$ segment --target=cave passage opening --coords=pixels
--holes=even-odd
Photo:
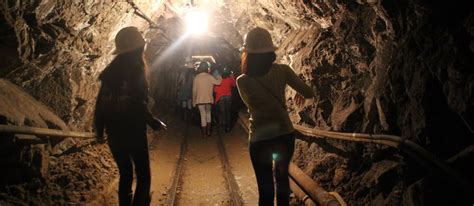
[[[180,86],[180,78],[187,72],[194,69],[201,61],[208,61],[211,65],[211,74],[216,70],[222,75],[224,69],[230,70],[235,79],[240,73],[240,51],[223,38],[218,35],[214,35],[207,33],[195,33],[194,27],[189,28],[183,19],[170,18],[169,21],[173,22],[173,28],[178,30],[178,34],[170,41],[163,43],[164,37],[155,31],[150,30],[145,34],[151,37],[145,51],[145,55],[149,66],[148,76],[150,85],[150,95],[155,101],[161,104],[171,104],[176,102],[176,95]],[[239,99],[237,91],[234,91],[234,99]]]
[[[137,26],[147,41],[146,57],[148,64],[150,96],[158,109],[157,114],[175,115],[178,80],[185,70],[193,70],[196,63],[209,59],[216,69],[229,68],[236,78],[240,73],[240,49],[245,32],[256,26],[268,28],[278,47],[277,62],[290,65],[300,78],[315,89],[317,97],[314,104],[301,108],[293,104],[294,91],[286,90],[288,111],[292,121],[296,124],[330,131],[393,134],[409,139],[446,161],[472,181],[473,137],[472,79],[474,22],[472,1],[463,1],[456,4],[430,3],[423,1],[363,1],[296,1],[290,0],[268,1],[188,0],[121,0],[112,2],[82,1],[12,1],[1,2],[0,61],[0,102],[0,123],[78,131],[93,132],[93,110],[100,82],[96,78],[113,58],[114,38],[117,31],[126,26]],[[450,204],[459,198],[455,185],[447,187],[433,172],[395,150],[380,146],[303,137],[297,141],[294,161],[325,188],[336,188],[350,204],[382,204],[399,203]],[[42,176],[63,181],[55,172],[71,166],[58,159],[67,156],[61,147],[76,148],[73,140],[53,141],[41,136],[34,137],[36,143],[18,146],[14,137],[2,139],[2,152],[8,160],[15,177],[11,181],[27,181]],[[91,153],[105,155],[107,150],[103,148],[90,147]],[[194,17],[185,14],[192,10],[206,11]],[[41,158],[22,156],[24,150]],[[95,182],[100,180],[91,172],[89,177]],[[82,173],[88,173],[84,167],[79,167]],[[37,197],[44,196],[44,192],[37,192]],[[195,23],[186,23],[187,17]]]

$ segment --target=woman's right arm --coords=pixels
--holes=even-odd
[[[219,76],[215,77],[211,75],[208,76],[210,76],[209,78],[212,83],[212,84],[216,85],[220,85],[222,81],[222,76]]]
[[[247,84],[245,84],[245,79],[243,78],[237,78],[236,83],[239,94],[241,97],[244,104],[246,104],[247,107],[249,107],[249,104],[251,100],[249,97],[249,89],[247,89]]]
[[[313,89],[304,83],[289,66],[285,65],[284,66],[285,75],[287,79],[287,84],[300,94],[305,98],[307,99],[312,98],[315,96]]]

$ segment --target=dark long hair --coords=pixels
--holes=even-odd
[[[130,86],[132,90],[139,91],[148,91],[147,70],[147,66],[146,61],[144,57],[144,49],[145,48],[141,47],[137,49],[132,51],[117,55],[112,61],[104,70],[99,77],[103,84],[105,84],[114,92],[119,92],[123,81],[125,81],[133,84],[128,86]]]
[[[147,75],[147,66],[146,61],[144,57],[144,49],[145,48],[141,47],[137,49],[126,53],[117,55],[112,61],[104,70],[99,77],[101,81],[114,81],[127,79],[133,77],[141,76],[145,78],[146,86],[148,86]]]
[[[250,76],[262,76],[266,74],[269,70],[276,59],[276,55],[275,52],[261,53],[251,53],[243,52],[241,58],[241,72]]]

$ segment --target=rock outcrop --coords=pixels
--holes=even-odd
[[[1,15],[0,20],[2,26],[1,39],[2,44],[1,51],[6,58],[2,58],[0,75],[25,89],[34,97],[48,106],[70,126],[75,129],[91,130],[92,111],[98,87],[97,75],[110,62],[112,57],[111,52],[114,47],[113,40],[117,31],[124,26],[133,25],[142,28],[146,26],[146,22],[134,14],[134,8],[127,0],[109,2],[101,1],[56,1],[50,0],[42,1],[36,0],[34,1],[1,1],[0,6]],[[150,15],[158,11],[160,3],[153,0],[135,1],[135,5],[143,9],[144,13]]]
[[[208,3],[195,0],[196,6],[211,9],[210,35],[203,45],[195,44],[207,53],[228,58],[222,61],[238,70],[238,48],[242,46],[243,35],[253,26],[261,26],[270,30],[278,47],[278,61],[291,65],[300,77],[315,89],[317,97],[313,105],[300,108],[293,105],[294,90],[288,89],[287,94],[292,119],[295,124],[335,131],[394,134],[410,139],[444,160],[456,157],[453,163],[472,183],[474,170],[465,166],[472,163],[472,149],[468,148],[474,144],[474,76],[472,70],[474,63],[474,8],[472,1],[447,2],[412,0],[393,1],[369,0],[344,1],[328,0],[267,0],[245,1],[221,0]],[[9,1],[0,2],[1,47],[0,76],[18,85],[49,107],[72,128],[90,130],[93,106],[98,84],[96,76],[112,58],[113,38],[118,29],[126,25],[138,25],[149,39],[150,81],[154,99],[173,102],[177,75],[176,68],[180,68],[186,59],[186,48],[175,45],[183,34],[183,21],[178,17],[188,1],[162,1],[142,0],[134,2],[153,20],[157,22],[159,28],[149,28],[146,21],[133,14],[134,10],[129,1],[121,0],[108,2],[91,0],[77,1]],[[294,161],[328,190],[339,191],[351,205],[382,204],[424,204],[437,203],[440,191],[436,189],[417,194],[423,187],[442,188],[434,181],[439,178],[410,158],[403,156],[396,150],[380,146],[301,137],[298,142]]]
[[[19,87],[4,79],[0,79],[0,124],[37,127],[55,129],[68,130],[66,124],[47,107],[42,104],[28,94]]]

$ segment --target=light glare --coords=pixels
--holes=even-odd
[[[207,32],[208,26],[208,15],[206,12],[200,11],[191,11],[186,14],[185,18],[188,32],[194,34],[202,34],[206,32]]]

